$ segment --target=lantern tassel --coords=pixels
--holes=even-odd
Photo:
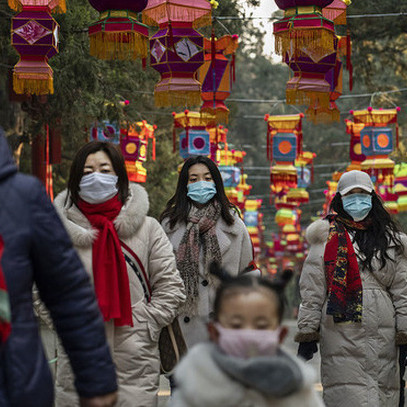
[[[152,160],[155,161],[156,159],[156,139],[153,135],[152,140]]]
[[[127,32],[99,32],[89,36],[90,42],[90,54],[93,56],[103,60],[112,60],[116,59],[121,60],[134,60],[138,58],[147,59],[148,49],[148,37],[144,36],[137,32]]]
[[[201,104],[201,100],[200,91],[167,91],[159,92],[155,91],[154,98],[155,96],[155,105],[158,107],[175,106],[179,106],[184,107],[185,105],[192,106],[198,106]]]
[[[353,87],[353,67],[351,59],[351,42],[350,33],[348,29],[346,39],[346,69],[348,70],[349,74],[349,90],[352,91]]]
[[[13,88],[16,94],[32,94],[39,95],[52,94],[54,93],[53,80],[53,76],[48,76],[33,74],[18,74],[14,72],[13,77]]]
[[[232,82],[235,83],[236,79],[236,58],[234,52],[232,55],[231,69],[232,71]]]

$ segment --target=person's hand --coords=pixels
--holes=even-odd
[[[102,396],[99,396],[91,398],[87,398],[81,397],[80,400],[80,407],[113,407],[117,402],[118,398],[118,394],[119,393],[115,392],[114,393],[110,393]]]
[[[299,345],[297,356],[301,357],[307,361],[312,359],[314,354],[318,351],[317,345],[317,341],[312,341],[310,342],[301,342]]]

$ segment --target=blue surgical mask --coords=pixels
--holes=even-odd
[[[344,210],[352,217],[354,221],[359,222],[366,218],[372,207],[372,196],[367,194],[352,194],[347,196],[342,197],[342,201]]]
[[[196,202],[201,204],[205,204],[213,198],[217,192],[215,184],[213,182],[203,181],[199,181],[187,185],[188,192],[187,195],[190,199]]]

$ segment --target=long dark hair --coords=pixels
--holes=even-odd
[[[79,199],[79,185],[84,172],[84,168],[87,157],[92,154],[102,151],[107,154],[111,161],[114,170],[118,178],[118,193],[120,201],[124,204],[129,194],[129,182],[123,156],[121,152],[117,146],[109,142],[91,141],[80,148],[76,154],[71,165],[70,174],[68,182],[68,187],[69,195],[72,201],[72,203],[77,204]]]
[[[367,230],[351,229],[355,231],[354,238],[361,252],[364,256],[360,258],[362,265],[370,271],[373,271],[372,264],[373,257],[379,258],[382,269],[385,265],[387,260],[393,260],[389,256],[387,251],[390,245],[394,246],[399,254],[403,251],[403,245],[399,236],[401,230],[399,226],[392,218],[385,208],[379,196],[374,191],[371,193],[372,199],[372,208],[365,219],[367,222]],[[344,210],[340,193],[336,193],[330,205],[330,210],[334,210],[340,217],[350,220],[354,219]]]
[[[196,164],[202,164],[208,167],[217,190],[216,195],[211,199],[215,199],[221,204],[221,215],[227,225],[232,225],[234,222],[234,217],[231,210],[235,209],[237,211],[234,205],[230,203],[225,193],[222,178],[218,168],[213,161],[206,157],[202,156],[195,156],[187,159],[184,164],[179,175],[178,181],[175,193],[171,199],[168,202],[165,209],[160,217],[161,223],[165,218],[169,218],[169,225],[172,230],[177,222],[182,222],[187,223],[188,215],[192,202],[190,198],[187,195],[187,187],[190,167]]]
[[[223,269],[214,261],[210,266],[210,273],[215,276],[220,280],[220,284],[217,289],[214,301],[213,317],[215,321],[218,321],[223,299],[227,296],[235,295],[250,291],[257,291],[263,288],[269,290],[271,295],[274,295],[276,299],[278,308],[277,308],[279,323],[282,321],[285,309],[286,299],[284,291],[294,272],[290,269],[285,269],[279,278],[274,280],[245,273],[236,276],[232,276]]]

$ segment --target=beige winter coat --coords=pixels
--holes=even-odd
[[[222,257],[222,266],[232,275],[239,275],[253,260],[253,252],[251,240],[245,225],[238,215],[234,212],[235,221],[231,226],[227,225],[223,218],[219,218],[216,227],[216,233]],[[190,347],[197,343],[207,340],[208,336],[206,326],[212,312],[215,293],[215,288],[210,282],[204,269],[202,249],[201,247],[200,265],[199,263],[200,275],[198,313],[196,316],[188,315],[180,315],[179,320],[187,345]],[[176,224],[172,230],[169,226],[168,219],[164,219],[162,224],[167,235],[173,246],[174,253],[176,253],[186,229],[186,224]]]
[[[151,302],[147,304],[141,284],[132,268],[127,265],[130,287],[134,327],[116,327],[111,320],[105,324],[107,336],[117,371],[119,386],[119,407],[152,407],[157,405],[157,395],[159,384],[160,364],[158,348],[158,340],[161,328],[170,323],[177,314],[177,309],[185,300],[184,288],[182,280],[176,268],[172,247],[160,224],[155,219],[146,216],[149,208],[148,196],[144,188],[136,184],[130,184],[130,196],[114,222],[120,239],[138,256],[149,278],[152,290]],[[62,192],[55,200],[55,205],[88,272],[92,277],[92,244],[97,233],[79,209],[75,205],[65,204],[67,192]],[[56,386],[56,407],[71,407],[79,405],[75,394],[69,364],[65,356],[59,352]]]
[[[323,256],[329,231],[329,223],[325,220],[318,220],[309,226],[306,233],[307,240],[310,244],[309,254],[305,262],[300,280],[301,302],[298,320],[299,331],[296,337],[297,342],[320,339],[321,363],[321,373],[324,401],[328,407],[397,407],[399,402],[399,388],[398,345],[407,343],[407,249],[401,254],[397,254],[394,247],[388,248],[388,254],[393,261],[387,261],[386,266],[381,270],[379,260],[373,259],[373,273],[363,269],[359,262],[363,291],[362,323],[334,323],[332,315],[326,315],[327,293]],[[407,236],[401,236],[405,249],[407,246]],[[355,251],[359,248],[354,243]]]

